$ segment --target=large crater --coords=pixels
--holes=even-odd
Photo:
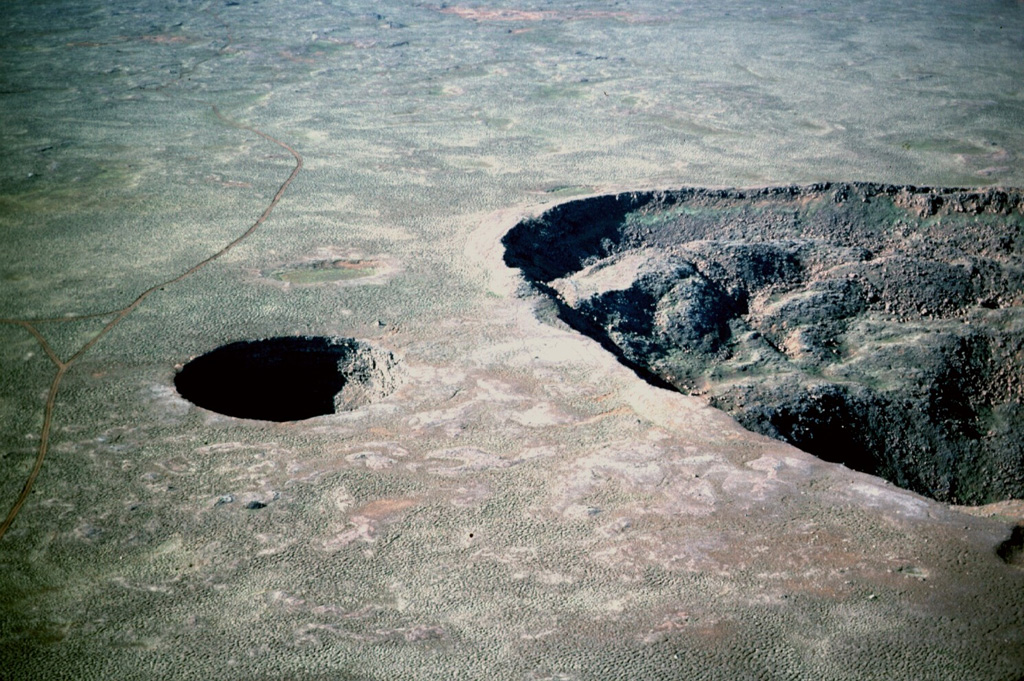
[[[784,440],[825,459],[883,477],[900,486],[948,502],[972,504],[1024,497],[1024,230],[1024,201],[1019,190],[938,189],[847,183],[750,190],[685,190],[597,197],[565,203],[517,225],[504,238],[506,264],[520,269],[535,288],[554,301],[560,319],[596,339],[647,380],[705,398],[753,430]]]
[[[200,407],[234,417],[282,422],[301,420],[355,408],[390,394],[397,384],[395,359],[388,353],[352,339],[302,336],[240,341],[219,347],[187,363],[175,377],[175,385],[180,395]]]

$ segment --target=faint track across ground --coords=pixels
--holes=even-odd
[[[0,541],[12,524],[29,496],[47,453],[56,401],[63,378],[76,362],[87,353],[105,336],[115,328],[153,293],[166,287],[180,282],[226,254],[254,234],[268,218],[303,167],[303,158],[295,149],[286,143],[257,128],[241,124],[226,117],[212,104],[213,113],[227,125],[251,132],[288,151],[295,160],[295,166],[262,213],[246,231],[218,251],[177,276],[154,285],[144,291],[126,306],[110,311],[85,315],[42,319],[16,319],[0,318],[0,323],[15,325],[25,328],[38,342],[47,356],[57,369],[49,388],[40,435],[40,443],[33,467],[20,493],[0,527]],[[38,328],[38,324],[68,322],[107,317],[113,317],[103,328],[66,360],[60,359]]]

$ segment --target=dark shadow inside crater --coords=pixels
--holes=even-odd
[[[1024,567],[1024,525],[1016,525],[1012,530],[1010,536],[998,545],[996,550],[998,555],[1005,563]]]
[[[570,201],[515,226],[504,238],[506,264],[521,270],[533,288],[548,298],[562,321],[594,338],[647,381],[703,397],[750,429],[786,441],[824,459],[887,478],[895,484],[948,502],[981,503],[1024,495],[1024,389],[1019,378],[1024,372],[1024,205],[1020,191],[916,188],[860,183],[828,183],[802,187],[633,193]]]
[[[175,377],[175,385],[180,395],[200,407],[232,417],[282,422],[306,419],[354,407],[389,393],[394,386],[394,363],[389,354],[373,350],[352,339],[302,336],[242,341],[220,347],[187,363]]]

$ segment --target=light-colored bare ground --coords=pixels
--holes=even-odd
[[[267,1],[172,8],[143,2],[130,13],[103,3],[7,3],[2,30],[0,317],[32,321],[121,310],[163,281],[66,370],[53,400],[48,452],[31,494],[0,543],[0,669],[14,678],[289,678],[418,679],[800,678],[1013,679],[1022,668],[1024,572],[997,552],[1012,537],[1009,519],[968,515],[752,434],[694,399],[649,387],[588,340],[546,321],[550,311],[516,295],[519,275],[503,267],[497,240],[518,218],[568,194],[658,187],[768,185],[851,179],[947,186],[989,184],[1020,186],[1019,57],[1020,7],[936,8],[935,3],[782,9],[695,4],[671,10],[637,1],[622,11],[663,18],[651,24],[610,16],[603,5],[532,22],[533,5],[472,6],[475,16],[395,3],[315,6]],[[389,397],[348,412],[285,424],[232,419],[189,405],[172,390],[176,367],[220,345],[242,339],[308,334],[358,338],[400,356],[406,381]],[[26,325],[0,324],[0,497],[13,504],[36,460],[55,363]],[[387,261],[383,280],[286,286],[267,274],[326,256]],[[89,344],[117,314],[68,322],[29,322],[63,363]],[[271,214],[243,244],[183,280],[174,279],[250,229],[295,167],[295,158],[254,129],[288,145],[306,162]],[[210,105],[251,129],[227,126]]]

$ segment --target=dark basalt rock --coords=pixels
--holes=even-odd
[[[516,226],[504,238],[506,264],[521,269],[533,287],[554,301],[562,320],[593,337],[648,380],[708,399],[751,429],[784,440],[828,460],[842,463],[943,501],[975,504],[1024,495],[1024,201],[1020,191],[916,188],[860,183],[826,184],[753,190],[684,190],[607,196],[569,202]]]

